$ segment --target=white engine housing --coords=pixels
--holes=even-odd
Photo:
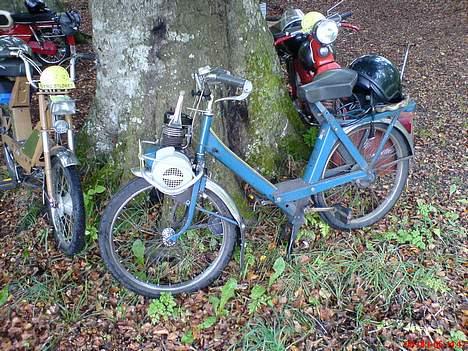
[[[182,153],[178,151],[176,151],[174,147],[165,147],[160,149],[156,152],[150,175],[151,179],[146,179],[164,194],[172,195],[176,195],[181,193],[194,183],[195,178],[190,160]]]

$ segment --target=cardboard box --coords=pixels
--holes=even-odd
[[[12,124],[13,132],[15,140],[20,141],[26,140],[30,135],[32,131],[32,126],[30,112],[30,107],[11,107],[12,120]]]
[[[30,107],[30,86],[28,81],[26,77],[17,77],[15,83],[13,87],[12,95],[10,101],[10,108],[21,107]]]

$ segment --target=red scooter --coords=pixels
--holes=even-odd
[[[327,17],[317,12],[310,12],[305,15],[298,9],[286,10],[280,18],[267,17],[274,39],[274,43],[281,61],[286,64],[291,97],[303,121],[307,124],[316,124],[308,108],[308,104],[304,102],[298,94],[298,88],[313,81],[316,76],[329,70],[337,69],[342,67],[336,62],[333,44],[337,37],[340,27],[355,32],[360,31],[358,27],[345,20],[351,16],[352,12],[329,14],[340,2],[327,11]],[[355,93],[352,98],[324,102],[335,114],[344,118],[355,117],[369,109],[381,108],[381,105],[397,103],[403,99],[401,93],[401,79],[404,72],[399,73],[397,68],[389,61],[381,56],[373,55],[366,55],[353,61],[349,68],[357,71],[360,76],[355,88]],[[376,75],[378,70],[381,70],[380,74],[384,79],[382,83],[392,85],[395,89],[394,95],[388,95],[377,86],[368,75],[373,71]],[[401,112],[399,122],[404,126],[408,133],[412,134],[414,112]],[[404,59],[403,72],[405,67],[408,51]],[[272,24],[273,19],[277,21]]]
[[[291,96],[298,110],[307,123],[312,122],[308,119],[307,106],[298,99],[297,90],[299,86],[312,82],[315,76],[328,70],[342,67],[336,62],[333,44],[336,39],[339,27],[356,32],[360,29],[345,20],[353,14],[349,12],[325,16],[317,12],[311,12],[305,15],[298,9],[291,9],[284,12],[281,17],[267,17],[274,40],[274,44],[281,61],[286,65]],[[304,24],[309,27],[304,29]],[[278,21],[272,23],[273,19]]]
[[[74,35],[78,30],[81,19],[79,13],[75,11],[70,11],[59,14],[49,10],[41,0],[37,1],[26,1],[25,3],[28,13],[19,13],[13,14],[6,11],[0,11],[0,37],[9,36],[14,36],[24,41],[30,46],[38,61],[46,65],[52,65],[59,64],[68,58],[76,52],[76,44]]]

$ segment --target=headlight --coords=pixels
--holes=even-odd
[[[328,45],[332,43],[336,40],[338,33],[338,26],[335,21],[331,20],[321,20],[317,25],[315,31],[315,36],[319,42],[323,44]]]
[[[330,49],[327,47],[320,47],[319,52],[320,56],[324,57],[328,55],[330,53]]]
[[[68,132],[69,127],[68,123],[64,120],[59,119],[54,122],[54,126],[53,126],[56,133],[60,134],[64,134]]]
[[[54,115],[68,115],[73,114],[76,112],[75,101],[68,96],[62,95],[59,95],[55,96],[51,96],[51,101],[50,105],[51,113]]]

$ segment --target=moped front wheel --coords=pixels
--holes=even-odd
[[[47,200],[47,205],[49,216],[49,221],[54,229],[54,235],[59,249],[69,256],[77,254],[84,248],[85,242],[85,213],[83,196],[78,169],[74,166],[64,167],[59,159],[55,157],[52,160],[52,191],[57,204],[54,208]]]
[[[349,217],[341,215],[335,211],[321,212],[320,216],[333,228],[342,230],[357,229],[372,225],[384,217],[393,207],[403,191],[406,184],[409,172],[409,161],[407,157],[411,152],[402,134],[395,127],[391,132],[389,140],[385,144],[380,157],[377,161],[373,170],[375,180],[368,182],[361,182],[357,181],[348,183],[318,194],[314,198],[315,204],[319,207],[333,207],[347,210]],[[371,160],[389,125],[382,123],[374,123],[372,127],[368,124],[358,127],[350,132],[348,136],[367,161]],[[344,175],[357,169],[357,165],[339,140],[332,149],[321,179],[326,179]]]
[[[216,194],[207,189],[199,195],[193,220],[188,230],[179,237],[174,243],[168,242],[167,238],[178,231],[184,225],[188,209],[187,198],[183,196],[175,197],[164,195],[142,178],[136,178],[123,187],[110,201],[102,217],[99,236],[99,243],[101,256],[114,277],[129,290],[151,298],[157,297],[163,292],[175,294],[199,290],[211,284],[221,273],[230,260],[237,236],[236,226],[222,218],[231,218],[228,208]]]

